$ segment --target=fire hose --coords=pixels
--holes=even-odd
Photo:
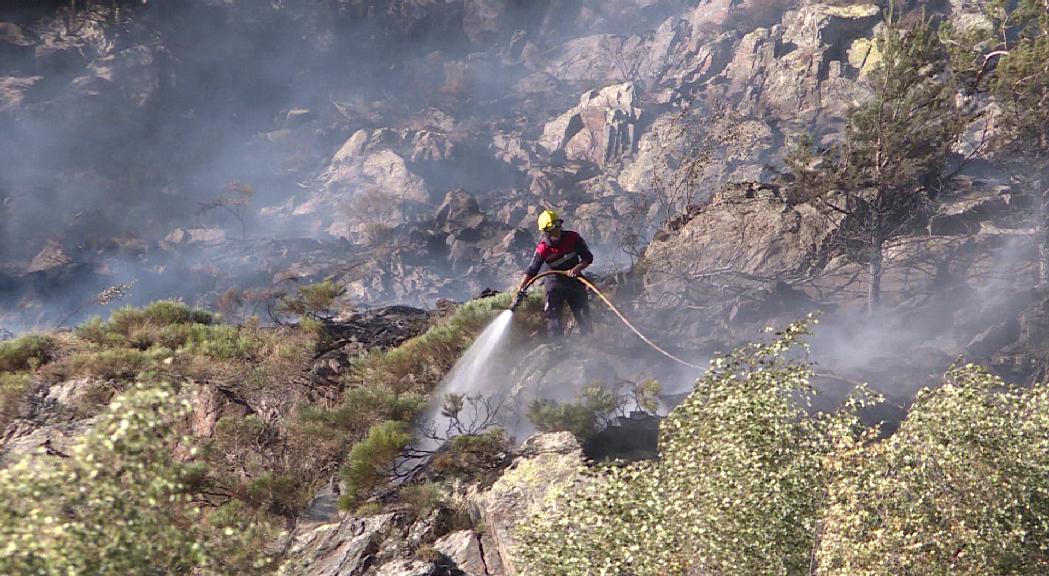
[[[595,293],[628,328],[650,347],[670,359],[685,366],[702,370],[701,366],[683,360],[665,350],[652,341],[636,328],[618,309],[593,283],[581,275],[573,276],[568,276],[567,272],[555,270],[540,273],[529,280],[515,297],[510,307],[511,312],[515,310],[523,301],[529,287],[538,280],[548,276],[559,275],[573,278]]]

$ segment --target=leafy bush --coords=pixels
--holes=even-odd
[[[195,570],[208,574],[248,572],[265,562],[262,550],[248,545],[255,533],[255,527],[241,523],[217,529],[202,518],[202,512],[193,502],[182,481],[184,466],[171,456],[178,439],[175,424],[187,415],[190,407],[164,388],[140,386],[115,400],[91,431],[76,442],[66,459],[37,454],[0,471],[0,574],[126,574],[187,573]],[[217,551],[232,548],[240,551],[241,566],[228,565],[230,557]]]
[[[15,372],[33,369],[48,361],[55,349],[55,343],[53,339],[45,335],[27,334],[11,340],[0,342],[0,372]]]
[[[93,318],[76,330],[76,335],[83,340],[105,347],[133,347],[144,350],[156,344],[175,349],[183,345],[191,335],[193,325],[210,326],[215,322],[215,317],[207,311],[189,308],[185,304],[173,301],[157,301],[142,308],[126,307],[112,313],[109,320],[105,323],[98,317]]]
[[[617,398],[613,393],[598,386],[589,386],[579,393],[577,402],[563,403],[547,399],[536,399],[531,402],[526,414],[530,421],[541,431],[569,431],[582,442],[603,428],[608,419],[618,408]]]
[[[207,311],[196,309],[191,309],[183,303],[174,301],[162,300],[150,304],[140,309],[126,307],[116,311],[111,316],[107,326],[111,331],[128,336],[133,329],[144,325],[165,326],[176,324],[213,324],[214,316]]]
[[[950,370],[943,388],[922,391],[897,432],[885,441],[875,441],[873,431],[861,439],[842,438],[841,447],[829,463],[832,476],[818,556],[821,575],[912,574],[1044,574],[1049,568],[1049,386],[1040,385],[1023,393],[977,367],[969,365]]]
[[[521,528],[522,554],[537,574],[788,574],[808,574],[818,511],[825,485],[821,462],[829,450],[823,421],[808,415],[805,410],[811,372],[807,363],[788,359],[788,352],[808,327],[804,323],[791,326],[769,345],[750,345],[715,361],[689,397],[668,416],[661,426],[660,461],[601,468]]]
[[[217,326],[208,326],[194,325],[187,335],[184,344],[184,351],[193,354],[199,354],[220,361],[249,361],[257,358],[264,344],[263,340],[252,330],[229,325]]]
[[[378,488],[385,485],[390,478],[396,460],[411,441],[408,423],[397,421],[387,421],[372,427],[365,438],[351,448],[341,472],[343,478],[347,484],[347,492],[340,497],[339,502],[340,507],[345,510],[350,508],[367,498]]]
[[[268,471],[251,480],[247,487],[247,500],[256,507],[278,515],[287,516],[293,515],[304,507],[310,501],[311,493],[296,478],[288,474],[282,474]]]

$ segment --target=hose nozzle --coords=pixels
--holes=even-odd
[[[513,312],[518,308],[527,296],[527,292],[521,289],[516,295],[511,304],[509,308],[510,311]]]

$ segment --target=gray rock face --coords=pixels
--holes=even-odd
[[[759,282],[792,276],[812,265],[833,231],[827,224],[825,216],[808,205],[791,206],[777,188],[761,185],[743,184],[730,186],[717,194],[710,203],[678,226],[674,233],[657,237],[647,249],[645,257],[650,266],[645,276],[646,290],[651,298],[657,299],[668,293],[686,294],[685,284],[719,274],[736,275],[743,284],[749,277]]]
[[[875,5],[858,5],[838,7],[821,4],[810,4],[784,15],[781,25],[754,30],[743,38],[725,72],[731,97],[753,106],[770,106],[780,117],[789,118],[799,114],[811,117],[817,114],[824,116],[841,115],[857,88],[848,78],[855,78],[856,72],[847,72],[848,61],[845,56],[854,41],[869,37],[882,16]]]
[[[436,551],[446,556],[455,563],[455,567],[463,572],[465,576],[487,576],[491,574],[488,570],[485,559],[482,553],[480,537],[474,532],[470,530],[461,530],[447,535],[434,542],[433,547]]]
[[[304,534],[296,535],[288,551],[287,560],[277,573],[288,576],[363,576],[367,574],[384,539],[393,528],[394,514],[383,514],[362,519],[348,518],[338,523],[322,525]],[[389,572],[389,574],[401,574],[404,572]],[[414,576],[419,572],[407,572]]]
[[[634,84],[628,82],[607,87],[598,91],[592,90],[583,94],[577,106],[546,125],[543,132],[542,145],[550,152],[564,151],[568,158],[576,160],[586,160],[599,164],[605,164],[633,152],[637,139],[637,125],[641,117],[641,109]]]
[[[416,560],[396,560],[385,564],[377,570],[373,572],[374,576],[435,576],[442,574],[434,564]]]

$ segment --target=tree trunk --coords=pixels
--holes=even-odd
[[[883,250],[883,239],[879,238],[876,234],[872,234],[870,243],[869,264],[868,301],[868,313],[872,314],[876,312],[880,305]]]

